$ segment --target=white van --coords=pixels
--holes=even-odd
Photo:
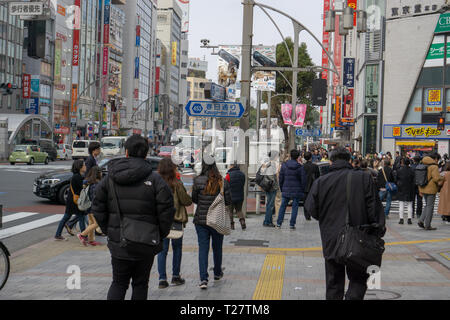
[[[89,155],[88,148],[90,143],[95,141],[87,140],[74,140],[72,144],[72,158],[73,160],[80,159],[85,159],[89,157]]]
[[[101,140],[101,151],[102,157],[110,157],[114,156],[125,155],[125,151],[124,144],[128,137],[126,136],[111,136],[107,137],[103,137]]]

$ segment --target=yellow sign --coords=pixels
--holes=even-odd
[[[400,137],[401,135],[401,131],[402,133],[401,127],[393,127],[393,136],[396,137]]]
[[[423,136],[427,137],[432,136],[437,136],[441,135],[441,132],[435,128],[427,127],[428,128],[423,127],[419,128],[409,127],[405,129],[405,133],[410,136],[414,137],[419,136]]]
[[[428,93],[428,105],[433,105],[440,104],[441,100],[441,90],[429,90]]]
[[[172,43],[172,55],[171,59],[172,65],[176,66],[177,62],[177,42],[175,41],[173,42]]]

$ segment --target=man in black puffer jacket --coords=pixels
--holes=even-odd
[[[169,187],[159,174],[152,171],[151,164],[145,160],[149,148],[146,140],[141,135],[134,135],[125,142],[126,158],[111,160],[108,166],[108,176],[103,179],[97,187],[92,209],[99,226],[108,235],[108,245],[112,258],[113,281],[108,293],[108,300],[124,300],[131,277],[133,290],[132,300],[146,300],[148,292],[148,283],[154,256],[162,250],[162,241],[168,234],[173,221],[175,211],[172,193]],[[142,241],[124,244],[121,238],[121,219],[114,195],[118,196],[117,201],[124,224],[122,229],[131,231],[133,237],[138,237]],[[115,195],[111,185],[110,179],[114,183]],[[148,244],[151,237],[153,245]]]
[[[242,207],[244,198],[245,174],[241,171],[237,163],[234,163],[232,167],[229,169],[225,178],[228,181],[230,185],[232,201],[232,207],[230,211],[231,219],[231,227],[234,231],[234,220],[233,218],[235,210],[239,219],[242,229],[244,230],[246,229],[245,218],[242,211]]]

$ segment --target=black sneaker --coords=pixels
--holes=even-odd
[[[74,236],[75,236],[74,232],[72,230],[68,225],[69,224],[65,224],[65,228],[68,234],[69,232],[69,235]]]
[[[206,290],[208,286],[208,281],[202,281],[199,286],[201,288],[199,289]]]
[[[312,220],[311,217],[307,217],[305,218],[307,221],[311,221]]]
[[[290,226],[291,231],[292,230],[295,230],[297,228],[294,226]]]
[[[268,224],[263,224],[264,227],[274,227],[276,226],[272,223]]]
[[[404,219],[400,219],[399,222],[399,224],[404,224]]]
[[[425,228],[423,222],[419,221],[418,224],[419,227],[421,228]]]
[[[180,277],[173,277],[171,281],[171,285],[172,284],[176,286],[185,284],[185,279],[184,279],[179,276]]]
[[[67,239],[65,237],[61,236],[56,236],[53,238],[57,241],[67,241]]]
[[[408,219],[407,222],[410,226],[412,224],[412,220],[410,219]]]
[[[437,230],[437,228],[429,226],[430,227],[426,227],[423,229],[428,230],[430,231],[431,230]]]
[[[159,280],[159,284],[158,288],[161,289],[167,288],[169,285],[169,283],[165,280],[161,280],[160,282]]]
[[[221,275],[217,276],[215,274],[214,279],[215,280],[217,281],[222,279],[224,274],[222,273]]]

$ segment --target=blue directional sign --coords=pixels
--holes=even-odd
[[[301,129],[296,129],[295,133],[297,136],[312,137],[320,137],[322,132],[321,131],[320,129],[309,130]]]
[[[188,116],[205,117],[228,118],[241,118],[245,110],[241,102],[224,102],[202,101],[196,101],[190,100],[186,106],[185,109],[188,115]]]

